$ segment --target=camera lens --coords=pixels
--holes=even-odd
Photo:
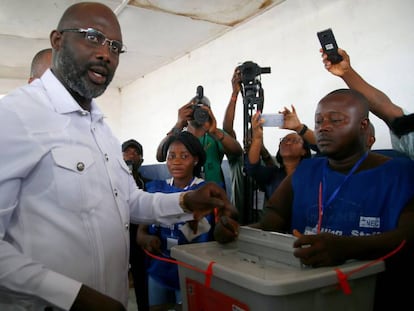
[[[198,106],[197,105],[194,109],[193,115],[193,119],[199,124],[201,125],[208,121],[209,120],[209,116],[208,111],[205,110]]]

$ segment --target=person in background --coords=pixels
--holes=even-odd
[[[31,83],[34,79],[40,78],[45,71],[51,66],[52,54],[52,48],[48,48],[40,50],[36,53],[32,60],[30,71],[30,75],[27,83]]]
[[[286,106],[282,112],[284,115],[284,121],[283,128],[292,130],[296,132],[309,144],[310,148],[318,154],[320,154],[319,150],[316,144],[316,139],[313,130],[308,128],[305,124],[301,123],[297,114],[295,107],[291,104],[291,111]],[[367,148],[371,149],[376,140],[375,135],[375,129],[372,123],[369,121],[369,128],[367,132]]]
[[[311,157],[311,152],[308,144],[298,133],[290,133],[286,135],[281,139],[276,156],[276,160],[279,166],[270,167],[261,164],[260,159],[260,151],[263,144],[263,129],[262,125],[265,120],[261,116],[260,112],[257,112],[252,118],[251,122],[252,126],[252,141],[248,152],[248,156],[246,166],[246,173],[253,178],[261,189],[265,190],[265,197],[267,201],[274,191],[285,177],[292,174],[298,165],[303,159]]]
[[[129,167],[138,187],[141,189],[145,189],[145,183],[149,181],[148,179],[142,176],[139,170],[144,160],[143,155],[143,149],[141,144],[137,141],[133,139],[125,141],[122,145],[123,158],[127,165]]]
[[[383,257],[386,266],[385,271],[378,274],[375,293],[375,310],[404,310],[411,302],[411,289],[401,280],[405,278],[409,279],[414,276],[414,229],[414,161],[406,158],[391,158],[368,150],[366,137],[369,127],[367,99],[357,91],[348,89],[340,89],[330,93],[321,99],[317,106],[315,114],[315,136],[318,147],[323,157],[316,157],[301,161],[294,173],[285,178],[270,198],[262,219],[252,226],[260,229],[288,233],[300,232],[294,244],[294,254],[305,265],[313,267],[332,266],[340,265],[348,260],[374,260]],[[217,240],[229,242],[231,238],[226,235],[231,226],[220,227],[220,234],[215,235]]]
[[[166,142],[167,154],[166,164],[171,177],[165,180],[154,180],[146,184],[147,191],[152,192],[161,192],[168,193],[197,189],[206,182],[200,177],[201,171],[206,159],[206,154],[199,140],[192,134],[186,131],[183,131],[175,135],[171,135]],[[145,249],[155,254],[164,258],[171,259],[170,254],[171,247],[184,244],[205,242],[213,240],[214,218],[214,214],[212,213],[204,218],[197,222],[178,222],[172,225],[155,224],[149,225],[140,225],[137,240],[139,244]],[[182,302],[177,264],[156,259],[151,259],[148,270],[149,296],[149,303],[151,307],[172,304],[181,304]]]
[[[225,219],[228,211],[233,210],[225,191],[214,183],[207,183],[196,190],[180,193],[148,193],[138,188],[122,156],[121,144],[104,121],[104,116],[94,99],[104,93],[115,73],[121,54],[125,51],[119,22],[110,7],[97,2],[78,2],[67,8],[50,36],[52,50],[52,66],[39,78],[11,92],[0,99],[0,145],[5,147],[0,154],[0,163],[8,163],[0,167],[0,311],[31,310],[110,311],[126,310],[128,298],[129,223],[171,223],[202,218],[216,209]]]
[[[332,64],[327,58],[327,56],[322,49],[320,51],[322,55],[323,63],[327,71],[342,78],[349,88],[357,90],[361,93],[368,99],[370,111],[384,121],[390,129],[391,141],[393,149],[406,154],[412,159],[414,159],[414,113],[410,114],[399,106],[393,103],[387,95],[368,83],[355,71],[351,65],[349,56],[344,49],[338,49],[338,53],[342,56],[343,60],[336,64]]]
[[[247,213],[244,211],[245,207],[245,198],[244,194],[245,190],[244,184],[243,161],[243,153],[241,154],[229,155],[227,156],[229,168],[231,184],[231,195],[230,199],[232,203],[238,210],[241,224],[245,224],[246,222]],[[227,106],[223,120],[223,131],[232,137],[237,140],[236,132],[234,130],[234,121],[237,98],[241,88],[240,70],[237,67],[234,71],[231,82],[232,84],[232,92],[231,97]]]
[[[129,256],[130,272],[130,276],[132,279],[137,305],[139,311],[149,311],[148,294],[148,286],[146,270],[147,261],[146,256],[142,248],[136,242],[139,224],[130,223],[129,234],[130,232],[130,252]],[[141,144],[134,139],[129,139],[122,144],[123,158],[130,170],[138,187],[141,189],[145,190],[145,183],[151,181],[140,174],[139,170],[144,160],[143,157],[143,148]]]
[[[251,221],[250,212],[246,208],[246,202],[245,191],[248,189],[245,186],[244,159],[245,156],[248,151],[251,140],[250,138],[244,138],[244,151],[242,155],[227,155],[231,175],[232,191],[231,202],[239,210],[239,217],[241,224],[246,224]],[[237,99],[241,89],[241,76],[239,67],[235,67],[231,81],[232,87],[232,93],[228,105],[227,105],[223,121],[223,130],[232,137],[237,140],[236,133],[234,129],[234,122]],[[267,150],[263,144],[260,150],[261,160],[268,166],[274,166],[276,165],[268,150]]]
[[[178,111],[178,116],[177,121],[172,129],[160,143],[157,149],[157,160],[162,163],[166,158],[166,152],[165,143],[170,135],[175,135],[185,130],[191,133],[199,139],[206,153],[206,161],[202,169],[201,176],[207,181],[211,181],[215,182],[225,189],[225,179],[221,166],[224,155],[228,156],[238,156],[242,155],[243,149],[236,139],[229,135],[224,131],[217,128],[216,119],[212,111],[209,99],[205,95],[201,99],[193,98],[190,102],[183,106]],[[203,113],[204,118],[195,119],[194,107],[197,107],[198,111]]]
[[[318,152],[316,145],[316,141],[313,130],[308,128],[308,126],[300,122],[300,121],[297,115],[295,107],[292,104],[290,110],[285,106],[281,113],[285,116],[284,117],[283,129],[287,129],[295,131],[299,135],[303,138],[303,140],[307,142],[312,150]]]

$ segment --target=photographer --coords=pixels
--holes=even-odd
[[[172,129],[168,132],[166,137],[162,140],[157,149],[157,160],[162,163],[166,158],[165,144],[169,136],[180,132],[186,130],[196,136],[200,141],[206,153],[207,160],[202,169],[202,177],[207,181],[214,181],[225,189],[225,180],[221,166],[224,155],[229,156],[241,156],[243,152],[241,145],[237,141],[237,140],[222,130],[217,128],[216,119],[210,107],[210,102],[207,97],[203,96],[199,99],[197,95],[188,103],[181,107],[178,111],[178,116],[177,121]]]

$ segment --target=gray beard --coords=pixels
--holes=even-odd
[[[83,70],[79,70],[75,65],[72,59],[68,55],[69,51],[63,51],[61,56],[58,60],[58,67],[61,71],[61,76],[64,82],[69,89],[78,94],[84,98],[90,99],[98,97],[104,93],[112,78],[108,76],[105,85],[97,85],[90,83],[87,77],[87,69]]]

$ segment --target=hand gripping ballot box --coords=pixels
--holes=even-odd
[[[247,227],[241,227],[239,236],[237,241],[227,244],[212,242],[174,246],[171,251],[172,256],[179,261],[179,273],[181,290],[183,298],[183,311],[190,311],[289,311],[303,310],[310,311],[365,311],[372,310],[375,286],[376,274],[384,270],[384,265],[382,261],[369,265],[363,261],[352,261],[337,267],[314,268],[302,266],[299,260],[292,255],[294,236],[259,230]],[[349,285],[350,293],[345,294],[338,282],[338,272],[343,275],[349,274],[345,285]]]

